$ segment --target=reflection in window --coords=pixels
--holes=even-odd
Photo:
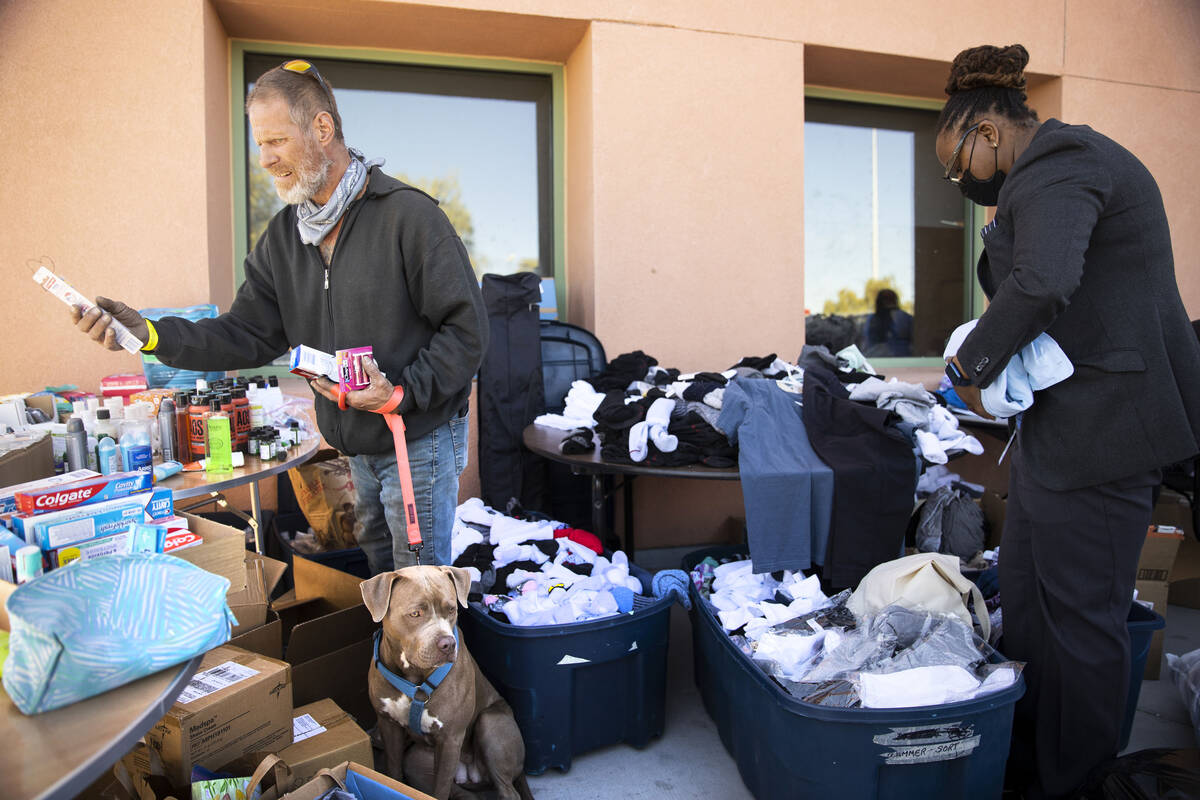
[[[553,276],[553,221],[551,143],[551,81],[547,75],[510,73],[365,62],[311,59],[334,88],[347,145],[361,151],[367,159],[385,158],[384,171],[436,197],[465,244],[478,277],[487,272],[504,274],[527,270]],[[258,150],[247,125],[248,245],[251,249],[271,218],[282,206],[268,174],[258,164]],[[245,55],[247,91],[257,76],[282,62],[278,55]]]
[[[805,309],[823,317],[811,317],[806,339],[835,347],[855,343],[869,357],[940,356],[946,336],[965,318],[963,254],[963,200],[957,189],[942,180],[933,146],[936,112],[810,98],[806,100],[805,149]]]

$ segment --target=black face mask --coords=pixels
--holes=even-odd
[[[997,167],[990,178],[984,181],[975,178],[968,169],[964,174],[958,184],[960,190],[967,199],[981,206],[997,206],[1000,191],[1007,174],[998,169],[998,149],[993,148]]]

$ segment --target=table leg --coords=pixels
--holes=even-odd
[[[258,480],[252,480],[249,484],[249,489],[251,509],[251,513],[254,523],[255,550],[260,555],[265,555],[264,536],[262,523],[261,504]]]
[[[634,475],[625,475],[623,481],[623,509],[625,536],[625,549],[628,557],[632,562],[634,558],[635,546],[633,512],[633,489]]]
[[[590,477],[591,481],[591,505],[592,531],[607,548],[607,528],[604,504],[605,498],[603,476],[598,473],[592,473]]]

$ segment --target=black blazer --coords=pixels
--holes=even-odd
[[[1043,331],[1055,339],[1074,364],[1075,373],[1063,383],[1036,393],[1033,407],[1024,414],[1019,437],[1023,460],[1033,478],[1053,490],[1067,490],[1104,483],[1189,458],[1200,450],[1200,348],[1178,292],[1167,220],[1156,182],[1139,160],[1124,148],[1086,126],[1073,126],[1051,119],[1042,124],[1007,176],[999,197],[995,220],[984,229],[985,252],[979,263],[979,279],[991,303],[958,352],[958,358],[976,386],[989,386],[1013,355]]]

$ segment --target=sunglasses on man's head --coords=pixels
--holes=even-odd
[[[330,88],[315,66],[311,62],[301,59],[293,59],[281,65],[282,69],[301,75],[306,75],[313,78],[318,84],[327,97],[332,97]]]

